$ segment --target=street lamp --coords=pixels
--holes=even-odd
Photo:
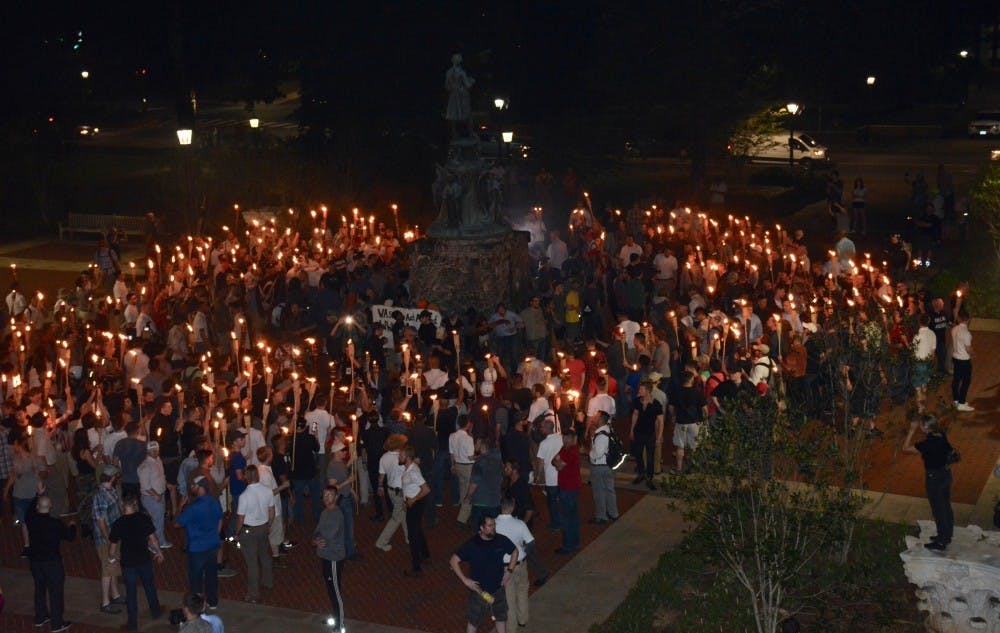
[[[800,105],[794,102],[789,102],[786,106],[787,111],[791,116],[789,119],[789,136],[788,140],[789,160],[789,166],[794,168],[794,151],[793,147],[794,137],[794,128],[793,119],[801,110]]]
[[[193,133],[191,129],[178,129],[176,133],[179,145],[183,146],[187,146],[191,145]]]
[[[496,109],[496,114],[497,130],[501,122],[501,114],[504,108],[507,104],[504,98],[498,97],[494,99],[493,103]],[[501,161],[503,157],[503,151],[502,138],[499,134],[497,137],[497,149],[498,151],[497,160]]]
[[[866,79],[866,84],[869,86],[873,86],[876,82],[876,77],[874,76],[868,76]]]
[[[503,98],[499,98],[499,97],[494,99],[494,106],[495,106],[497,110],[501,110],[505,107],[506,103],[506,102]]]
[[[513,131],[504,131],[502,134],[503,141],[505,144],[509,144],[512,142],[514,134]]]
[[[963,58],[963,59],[968,57],[970,55],[969,54],[968,50],[963,49],[958,53],[959,57]]]
[[[255,129],[259,128],[260,123],[260,119],[255,117],[249,119],[249,124],[252,129]]]
[[[81,78],[85,79],[89,79],[90,74],[88,70],[82,70],[80,74]]]

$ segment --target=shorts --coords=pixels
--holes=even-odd
[[[928,361],[915,361],[912,366],[910,379],[912,387],[917,388],[924,387],[929,384],[930,380],[931,363]]]
[[[699,430],[699,424],[695,423],[687,424],[675,424],[673,435],[673,445],[678,448],[694,450],[693,449],[697,448],[697,438]]]
[[[108,562],[109,554],[109,543],[96,544],[97,553],[101,566],[101,577],[116,577],[122,574],[120,562],[120,552],[114,563]]]
[[[178,486],[178,476],[182,459],[177,457],[162,459],[162,461],[164,468],[164,473],[166,482],[174,486]]]
[[[469,590],[466,612],[466,619],[468,623],[477,627],[481,625],[491,613],[497,622],[506,622],[508,609],[505,590],[502,588],[493,594],[494,600],[492,605],[488,604],[479,594],[473,591]]]
[[[16,521],[20,523],[24,523],[27,512],[31,506],[31,505],[34,500],[33,498],[25,499],[16,497],[12,497],[12,502]]]

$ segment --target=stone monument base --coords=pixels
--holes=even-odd
[[[462,313],[470,307],[490,315],[498,302],[503,302],[516,311],[524,305],[531,290],[528,247],[530,234],[523,231],[509,231],[496,237],[472,239],[439,239],[428,237],[414,243],[411,256],[410,295],[412,299],[423,299],[446,311],[456,311]]]
[[[917,587],[918,608],[927,613],[925,624],[930,633],[994,633],[1000,630],[1000,532],[982,530],[979,526],[955,527],[952,540],[944,553],[927,550],[924,546],[936,532],[935,523],[928,521],[918,521],[920,537],[907,536],[905,540],[908,549],[900,554],[908,580]]]

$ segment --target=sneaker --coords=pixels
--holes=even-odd
[[[598,525],[605,525],[609,522],[608,521],[607,519],[598,519],[594,518],[589,520],[590,525],[591,524]]]
[[[376,548],[382,550],[383,552],[387,552],[391,551],[392,547],[392,545],[391,544],[387,544],[383,545],[376,544]]]
[[[212,605],[213,604],[209,604],[208,606],[207,604],[207,609],[211,611],[214,611],[218,609],[218,604]]]
[[[234,569],[226,566],[222,566],[222,567],[218,569],[217,576],[220,578],[230,578],[235,576],[239,573]]]
[[[948,545],[939,541],[932,541],[925,544],[925,548],[929,550],[936,551],[945,551]]]
[[[966,403],[959,403],[956,405],[956,409],[961,412],[971,412],[975,411],[975,408],[971,406]]]
[[[121,614],[121,609],[116,606],[112,603],[108,603],[100,607],[100,612],[108,614]]]
[[[546,574],[541,577],[537,579],[536,579],[534,584],[536,587],[540,587],[544,585],[547,581],[550,575]]]
[[[260,602],[260,598],[258,597],[252,596],[248,594],[244,597],[244,601],[249,603],[256,604]]]
[[[280,544],[279,547],[284,550],[288,551],[292,549],[296,546],[296,542],[286,540],[286,541]]]
[[[51,631],[53,633],[57,633],[61,632],[66,631],[72,626],[72,622],[64,620],[62,624],[57,626],[55,625],[52,626]]]
[[[44,626],[50,621],[50,617],[46,617],[42,620],[34,623],[33,626],[37,628],[40,628]]]
[[[124,596],[120,595],[112,598],[110,603],[116,605],[124,605],[126,604],[126,600]]]
[[[173,547],[173,543],[166,541],[160,544],[160,549],[169,549]]]

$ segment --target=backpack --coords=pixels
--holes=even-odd
[[[624,446],[620,439],[611,426],[608,431],[599,431],[595,436],[603,435],[608,438],[608,448],[606,458],[607,465],[613,470],[620,468],[625,461],[627,456]]]
[[[545,439],[545,435],[542,430],[542,425],[546,419],[551,418],[555,424],[555,415],[551,407],[531,421],[530,432],[530,439],[537,444],[539,444]]]

